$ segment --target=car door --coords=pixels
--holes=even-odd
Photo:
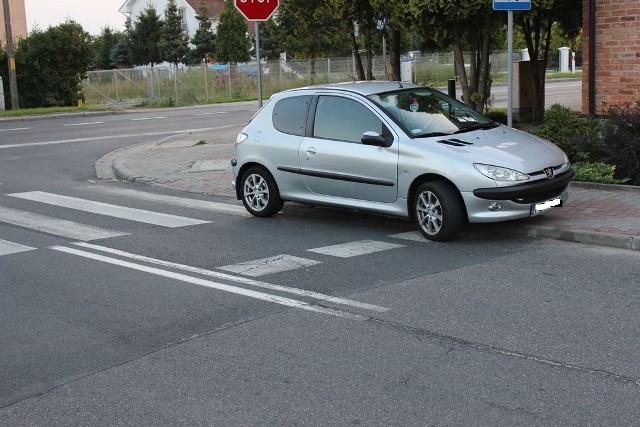
[[[299,148],[300,167],[305,183],[310,191],[320,194],[362,200],[392,203],[398,198],[397,179],[398,142],[394,141],[390,147],[366,145],[361,142],[363,132],[372,132],[392,138],[389,130],[379,116],[363,103],[347,96],[331,95],[320,95],[315,106],[311,135],[304,138]]]

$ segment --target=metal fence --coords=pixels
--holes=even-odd
[[[119,106],[146,105],[185,105],[258,99],[257,63],[249,64],[225,64],[175,67],[170,65],[99,71],[90,71],[83,84],[84,102],[88,105]],[[262,92],[265,99],[272,94],[286,89],[321,83],[333,83],[354,80],[356,75],[354,57],[332,58],[300,61],[284,56],[279,60],[262,63]],[[455,78],[452,53],[422,54],[415,52],[404,55],[401,62],[405,79],[427,85],[446,84],[446,80]],[[508,59],[507,52],[498,52],[491,55],[491,76],[506,75]],[[372,61],[373,78],[380,80],[391,79],[387,60],[381,56],[375,56]],[[520,52],[514,55],[514,61],[520,60]],[[469,52],[464,59],[469,62]]]

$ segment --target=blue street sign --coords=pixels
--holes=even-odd
[[[531,0],[493,0],[493,10],[501,10],[505,11],[512,10],[531,10]]]

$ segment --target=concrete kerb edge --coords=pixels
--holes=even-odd
[[[639,192],[640,192],[640,186],[626,185],[609,184],[595,183],[575,181],[571,181],[571,186],[576,188],[589,189],[611,191]]]
[[[608,233],[582,230],[564,230],[553,227],[541,226],[521,226],[520,228],[523,233],[530,237],[541,238],[545,238],[599,246],[609,247],[628,250],[640,251],[640,236],[630,236],[612,233]]]
[[[121,148],[107,154],[96,161],[94,166],[96,171],[96,176],[101,179],[105,178],[100,169],[101,169],[110,163],[114,176],[128,181],[137,182],[150,183],[154,180],[142,176],[134,172],[127,168],[122,158],[127,156],[122,156],[122,154],[144,148],[161,144],[176,139],[183,137],[190,134],[190,132],[185,132],[180,134],[168,136],[159,140],[149,141],[144,142],[130,146]]]

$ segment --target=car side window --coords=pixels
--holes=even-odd
[[[349,142],[360,143],[363,133],[367,131],[372,131],[382,135],[383,131],[383,124],[381,120],[363,104],[351,99],[335,96],[320,96],[317,104],[314,123],[313,136],[319,138]]]
[[[297,96],[282,99],[275,104],[272,116],[273,124],[276,129],[281,132],[294,135],[304,136],[305,132],[307,113],[312,97],[310,96]]]

